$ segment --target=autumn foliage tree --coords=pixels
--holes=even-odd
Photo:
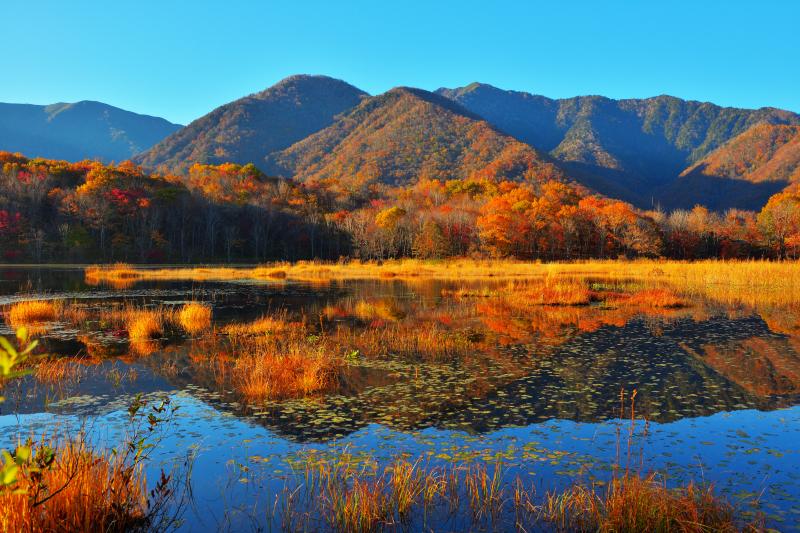
[[[797,258],[800,253],[800,188],[795,186],[771,197],[767,203],[758,215],[758,224],[764,236],[766,245],[774,250],[779,257],[787,257]]]
[[[582,197],[574,187],[558,182],[545,182],[538,191],[529,185],[506,183],[501,186],[501,193],[484,204],[477,222],[481,238],[493,255],[543,259],[571,259],[583,257],[605,257],[621,255],[658,255],[661,243],[654,222],[639,214],[627,203],[592,196]]]
[[[699,205],[690,210],[642,211],[625,202],[595,195],[534,164],[526,151],[508,146],[488,169],[471,159],[463,162],[475,166],[461,178],[436,177],[432,170],[408,183],[396,184],[329,178],[305,182],[268,176],[253,165],[224,164],[214,165],[194,164],[182,176],[153,174],[128,161],[109,166],[95,161],[69,162],[30,158],[0,151],[0,261],[139,261],[143,262],[252,261],[353,257],[364,259],[382,259],[412,256],[427,259],[467,256],[512,257],[527,260],[564,260],[647,256],[692,259],[715,257],[799,258],[800,254],[800,190],[795,186],[773,196],[759,213],[734,209],[720,214]],[[475,136],[474,146],[484,146],[493,136]]]

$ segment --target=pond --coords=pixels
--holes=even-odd
[[[148,479],[156,479],[160,470],[180,470],[191,456],[191,502],[182,509],[182,531],[285,528],[286,516],[276,510],[276,497],[297,484],[303,462],[344,454],[353,459],[385,464],[402,453],[434,465],[469,464],[472,460],[502,465],[502,474],[535,488],[538,494],[568,486],[577,479],[607,479],[615,462],[660,473],[670,485],[709,481],[745,514],[756,509],[766,514],[768,525],[781,530],[795,530],[800,514],[800,339],[797,316],[788,308],[757,309],[694,298],[685,305],[663,308],[598,303],[576,306],[525,305],[492,295],[500,281],[463,283],[456,280],[337,280],[315,283],[286,281],[146,281],[119,285],[88,284],[80,267],[17,268],[0,268],[0,306],[30,299],[61,301],[82,312],[80,321],[53,319],[38,334],[42,351],[74,365],[57,380],[35,373],[6,384],[0,413],[5,448],[31,436],[84,434],[100,447],[113,447],[129,430],[129,406],[139,398],[168,401],[175,410],[160,434],[148,470]],[[264,316],[277,316],[312,339],[334,337],[348,362],[331,385],[315,392],[254,401],[241,391],[219,362],[237,346],[231,336],[220,334],[227,325],[249,323]],[[212,309],[212,329],[194,334],[170,330],[141,344],[134,341],[101,313],[124,305],[163,310],[177,308],[189,301],[207,303]],[[428,523],[437,529],[465,529],[472,526],[451,515]],[[0,335],[12,336],[15,328],[3,321]],[[604,291],[604,280],[589,280],[592,286]]]

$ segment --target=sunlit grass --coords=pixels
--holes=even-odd
[[[634,292],[628,297],[623,299],[624,305],[634,306],[642,308],[678,308],[688,306],[686,299],[679,297],[673,290],[662,288],[654,288]]]
[[[517,299],[521,305],[564,305],[568,306],[589,304],[592,299],[592,294],[585,281],[573,279],[561,279],[553,277],[547,277],[541,282],[512,283],[504,291],[508,298]]]
[[[227,349],[220,349],[221,345],[215,345],[217,352],[193,354],[193,363],[205,368],[220,386],[233,389],[248,404],[311,395],[329,390],[337,383],[344,364],[343,351],[338,349],[325,337],[311,334],[304,323],[290,321],[284,312],[274,316],[265,316],[255,321],[242,324],[230,324],[222,331],[228,335]]]
[[[83,373],[84,367],[72,359],[65,357],[55,357],[38,361],[35,366],[34,370],[34,374],[38,382],[53,385],[59,385],[78,380]]]
[[[132,309],[127,311],[124,320],[128,335],[131,340],[148,340],[160,335],[163,331],[164,323],[163,317],[158,311],[152,310]]]
[[[90,266],[85,269],[85,279],[88,284],[93,285],[97,285],[104,284],[116,289],[123,290],[131,287],[141,278],[137,269],[130,265],[122,263],[117,263],[112,265],[98,267]]]
[[[387,355],[412,357],[427,360],[439,360],[475,352],[477,339],[473,339],[466,335],[450,331],[438,324],[431,322],[414,323],[401,323],[373,324],[363,329],[356,329],[349,326],[337,327],[330,335],[332,340],[339,346],[355,349],[368,356],[387,356]]]
[[[7,311],[7,315],[9,323],[16,327],[33,324],[40,322],[55,321],[58,315],[58,307],[57,302],[50,300],[29,300],[14,303],[10,305]]]
[[[365,321],[369,321],[377,319],[392,321],[402,318],[405,314],[398,304],[396,300],[390,299],[384,299],[380,300],[359,300],[353,308],[353,314],[360,319]]]
[[[142,307],[129,303],[99,310],[96,318],[103,324],[124,329],[131,341],[147,341],[162,336],[165,332],[169,324],[173,324],[177,321],[175,309],[166,306],[150,307]]]
[[[197,334],[209,329],[211,325],[212,308],[209,305],[197,302],[190,302],[181,308],[177,315],[177,319],[183,329],[190,334]]]
[[[301,340],[287,340],[279,342],[246,342],[236,348],[231,369],[231,384],[247,401],[255,402],[307,395],[325,390],[335,383],[343,362],[341,358],[332,355],[322,346],[317,346]]]
[[[407,259],[381,262],[362,262],[353,261],[334,263],[311,262],[283,263],[252,268],[209,267],[156,269],[140,269],[125,265],[96,266],[86,268],[87,281],[102,283],[107,281],[159,279],[192,280],[274,279],[273,273],[279,269],[289,280],[316,281],[330,279],[377,279],[389,277],[409,280],[423,278],[465,280],[469,279],[572,278],[636,279],[643,283],[662,285],[668,282],[679,294],[700,295],[730,303],[765,304],[785,304],[800,300],[800,261],[763,261],[759,260],[737,261],[709,260],[691,262],[648,260],[601,260],[567,263],[535,263],[505,260],[456,259],[445,261],[427,261]]]
[[[716,495],[712,487],[699,487],[693,483],[670,490],[653,475],[642,476],[637,474],[614,475],[609,483],[599,486],[576,483],[561,491],[549,492],[539,499],[533,488],[526,488],[519,479],[506,479],[502,465],[479,462],[461,465],[430,466],[421,459],[396,458],[381,469],[374,461],[344,453],[334,458],[309,457],[301,463],[303,487],[290,492],[285,507],[288,513],[307,513],[338,531],[379,531],[401,522],[412,516],[423,522],[414,522],[415,528],[434,529],[424,521],[444,515],[459,515],[464,527],[472,526],[477,530],[504,530],[513,524],[517,530],[593,531],[667,532],[676,531],[691,533],[709,532],[759,531],[764,526],[757,520],[750,522],[738,517],[730,504]]]
[[[284,317],[279,317],[265,316],[250,322],[244,323],[234,323],[225,325],[221,331],[225,334],[234,337],[249,336],[271,334],[273,335],[282,333],[287,331],[294,327],[299,327],[299,324],[290,322]]]

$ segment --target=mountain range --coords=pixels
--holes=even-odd
[[[165,137],[179,130],[181,126],[161,118],[133,113],[103,103],[91,101],[81,101],[74,103],[60,103],[49,105],[37,105],[0,103],[0,150],[23,153],[28,156],[75,161],[85,159],[100,159],[107,162],[126,160],[151,147]]]
[[[423,178],[557,179],[574,181],[605,195],[629,201],[640,207],[687,208],[699,203],[721,211],[732,207],[758,209],[771,194],[800,179],[800,114],[774,108],[740,109],[664,96],[617,100],[595,95],[557,99],[475,83],[460,88],[426,91],[402,86],[373,97],[346,82],[323,76],[291,76],[263,91],[226,104],[180,129],[168,123],[116,122],[106,145],[99,142],[102,137],[73,136],[76,145],[86,138],[81,157],[123,158],[109,155],[111,146],[126,145],[128,157],[149,168],[182,174],[193,163],[253,163],[269,174],[311,182],[335,183],[351,192],[373,184],[404,185]],[[0,106],[0,149],[25,152],[72,159],[56,137],[31,136],[23,126],[15,130],[4,108]],[[48,105],[48,127],[70,108],[93,103],[71,104],[63,111]],[[72,127],[85,132],[90,128],[77,122]],[[139,125],[153,133],[146,140]],[[90,115],[84,121],[93,125],[99,121]],[[68,123],[61,119],[59,132]]]
[[[501,90],[489,85],[475,83],[459,89],[439,89],[438,93],[457,102],[520,140],[547,152],[563,163],[565,169],[580,181],[602,193],[622,198],[643,207],[649,207],[657,202],[666,207],[690,207],[695,203],[709,203],[707,195],[681,202],[674,191],[677,179],[686,169],[749,128],[763,124],[800,124],[800,116],[792,112],[771,108],[752,110],[725,107],[667,96],[639,99],[615,100],[600,96],[587,96],[556,100],[523,92]],[[746,176],[727,176],[728,179],[747,180]]]

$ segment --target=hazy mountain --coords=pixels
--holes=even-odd
[[[462,88],[437,90],[439,94],[454,101],[520,140],[549,153],[566,164],[566,169],[584,182],[607,194],[619,196],[639,204],[649,206],[651,199],[664,203],[665,198],[658,197],[685,169],[734,137],[756,124],[800,124],[800,115],[773,108],[753,110],[729,108],[667,96],[639,99],[614,100],[600,96],[585,96],[558,100],[521,92],[502,90],[488,85],[475,83]],[[697,201],[702,202],[707,198],[698,195]]]
[[[309,181],[333,180],[352,190],[370,183],[405,184],[428,178],[451,179],[477,177],[539,180],[564,177],[563,173],[551,160],[528,145],[498,131],[479,117],[453,102],[433,93],[412,88],[395,88],[381,95],[366,99],[358,106],[342,116],[331,125],[268,159],[268,172]]]
[[[100,102],[82,101],[74,104],[61,103],[44,106],[38,105],[0,103],[0,150],[23,153],[28,156],[75,161],[83,159],[96,159],[121,161],[149,148],[181,127],[160,118],[133,113]]]
[[[366,93],[342,81],[323,76],[298,75],[290,77],[263,91],[221,106],[170,136],[139,157],[137,161],[148,167],[182,171],[195,162],[216,164],[226,162],[263,164],[264,157],[272,152],[285,148],[297,141],[331,124],[335,116],[357,105]]]
[[[764,205],[769,197],[791,183],[800,182],[800,126],[778,125],[762,123],[752,127],[732,139],[684,171],[679,179],[672,183],[663,195],[670,200],[671,206],[686,206],[699,202],[698,198],[702,198],[706,206],[719,210],[731,207],[757,209]]]

